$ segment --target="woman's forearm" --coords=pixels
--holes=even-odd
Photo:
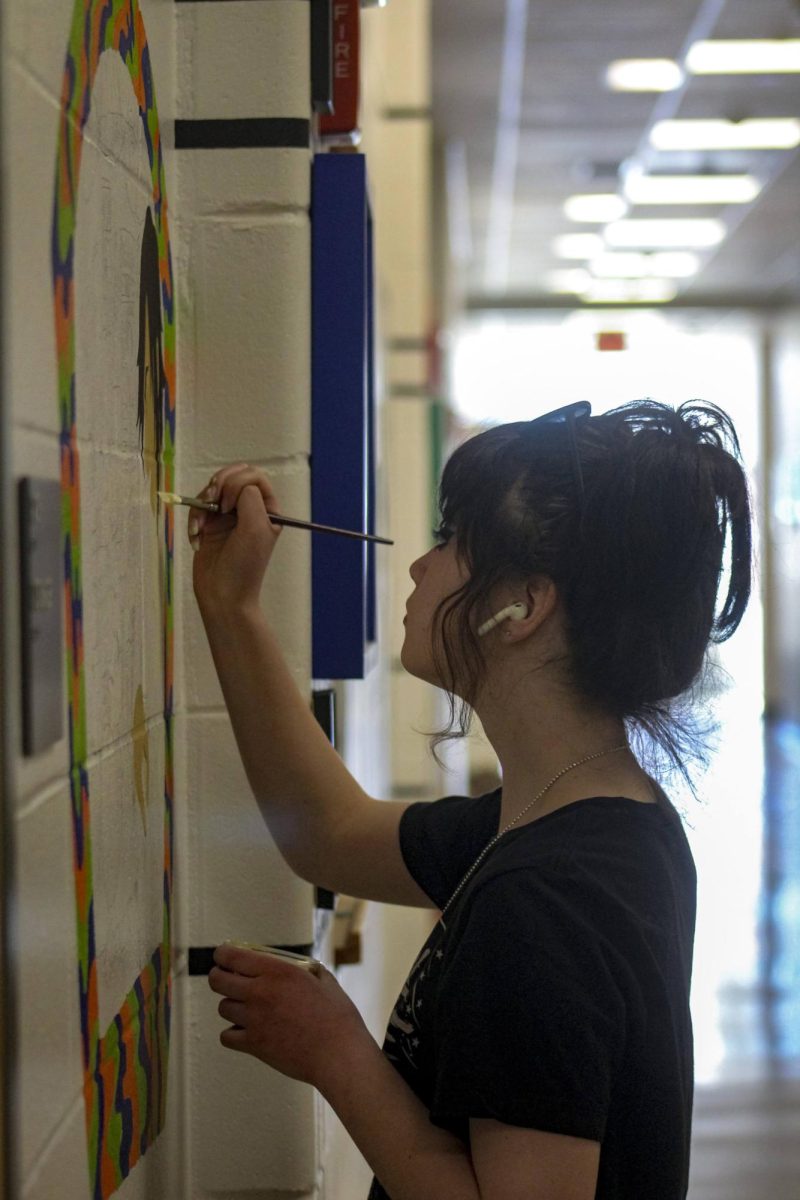
[[[333,1109],[392,1200],[480,1200],[479,1189],[468,1150],[459,1138],[431,1124],[427,1110],[391,1064],[373,1039],[366,1036],[356,1048],[349,1046],[341,1061],[331,1061],[324,1078],[316,1085]]]
[[[254,608],[224,611],[201,606],[201,615],[247,777],[272,836],[289,865],[302,876],[309,879],[325,858],[325,839],[334,819],[338,819],[347,805],[365,795],[325,735],[292,678],[278,642],[261,609]]]

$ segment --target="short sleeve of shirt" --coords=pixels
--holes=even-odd
[[[479,797],[447,797],[434,801],[423,801],[410,805],[402,815],[399,828],[400,845],[404,860],[414,879],[440,909],[444,907],[465,873],[497,830],[500,808],[500,789]]]
[[[431,1111],[433,1123],[444,1125],[456,1118],[487,1117],[509,1124],[600,1141],[604,1135],[614,1081],[623,1053],[625,1037],[625,1006],[585,900],[570,897],[570,881],[547,871],[512,871],[493,877],[469,897],[469,909],[458,920],[454,912],[442,969],[435,1019],[436,1066]]]

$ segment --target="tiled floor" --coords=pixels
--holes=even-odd
[[[763,722],[751,703],[732,693],[717,705],[722,725],[720,747],[701,786],[701,804],[671,792],[686,814],[688,834],[698,870],[698,911],[692,993],[696,1070],[690,1200],[800,1200],[800,728],[787,723]]]

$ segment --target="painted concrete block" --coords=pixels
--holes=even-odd
[[[170,161],[174,144],[174,125],[176,85],[175,72],[176,5],[173,0],[137,0],[143,19],[150,52],[151,68],[162,138],[168,161],[167,174],[169,187],[173,182]],[[174,187],[170,187],[170,200],[174,195]]]
[[[191,1194],[194,1200],[221,1196],[232,1197],[245,1193],[257,1196],[311,1192],[316,1178],[314,1090],[308,1085],[285,1077],[251,1056],[232,1051],[220,1045],[219,1034],[230,1025],[217,1012],[220,997],[209,989],[206,977],[189,978],[189,1085],[192,1098],[190,1141]]]
[[[281,211],[307,213],[309,208],[311,168],[309,152],[305,149],[286,148],[208,149],[183,150],[178,152],[178,211],[183,222],[195,217],[220,216],[244,216]]]
[[[281,945],[311,944],[313,937],[313,888],[289,869],[272,841],[246,777],[228,717],[196,715],[186,718],[187,782],[191,808],[187,866],[192,878],[187,930],[190,945],[211,946],[230,939]]]
[[[196,223],[185,229],[181,298],[182,320],[178,362],[184,394],[195,396],[196,407],[191,425],[181,439],[187,461],[221,464],[307,453],[310,447],[310,227],[307,218],[290,216],[260,220]]]
[[[433,515],[429,488],[422,485],[409,490],[406,483],[409,478],[420,479],[420,464],[429,462],[429,404],[427,400],[403,399],[390,402],[386,410],[386,440],[392,448],[387,478],[389,521],[395,543],[392,560],[393,594],[403,604],[391,624],[392,654],[398,655],[403,635],[402,618],[406,603],[414,591],[415,585],[409,573],[410,566],[418,557],[426,553],[432,544],[431,533]]]
[[[143,481],[141,462],[132,456],[117,455],[112,449],[83,445],[80,464],[83,598],[84,665],[86,685],[87,742],[89,753],[131,734],[145,721],[152,719],[164,709],[163,668],[163,590],[156,563],[162,549],[163,516],[153,515]]]
[[[184,1053],[174,1024],[170,1058],[166,1122],[161,1134],[114,1193],[119,1200],[164,1200],[190,1195],[185,1183],[187,1106],[182,1076]],[[79,1091],[64,1111],[61,1121],[32,1165],[22,1176],[21,1200],[82,1200],[91,1196],[91,1188],[83,1095]],[[173,985],[174,1013],[182,1012],[185,977],[176,979]],[[178,1027],[183,1034],[185,1022],[181,1015]]]
[[[65,58],[69,37],[75,0],[9,0],[4,6],[4,34],[9,55],[19,61],[56,103],[60,100]]]
[[[92,93],[91,109],[85,132],[76,210],[75,289],[78,360],[76,385],[79,419],[93,376],[81,378],[87,359],[97,367],[102,401],[121,386],[121,366],[136,380],[141,246],[146,207],[152,204],[152,186],[143,129],[129,73],[116,52],[101,56]],[[9,239],[14,305],[10,308],[14,412],[22,422],[55,430],[58,413],[51,250],[56,153],[58,144],[60,103],[50,99],[27,71],[12,63],[5,97],[9,107],[7,159],[10,181],[10,228],[37,230],[35,238],[15,237]],[[92,318],[87,329],[80,316],[88,307]]]
[[[432,787],[434,774],[439,770],[430,754],[427,734],[440,726],[443,722],[429,685],[407,673],[399,673],[394,676],[393,689],[393,702],[395,717],[391,731],[392,781],[394,786],[423,788]]]
[[[16,236],[6,236],[4,246],[7,295],[14,300],[5,307],[8,398],[15,423],[58,433],[58,393],[50,248],[55,158],[59,110],[19,66],[11,62],[6,66],[9,76],[4,89],[4,161],[6,177],[4,204],[7,229],[17,231]]]
[[[292,0],[273,0],[268,4],[229,0],[223,5],[182,5],[177,8],[177,117],[187,119],[308,117],[310,105],[310,44],[309,5]]]
[[[138,126],[130,121],[96,118],[94,108],[87,127],[96,136],[106,138],[126,132],[127,144],[119,137],[119,155],[125,157],[125,166],[110,158],[106,150],[85,139],[81,165],[75,244],[75,377],[77,429],[81,438],[113,446],[118,453],[138,453],[139,443],[137,417],[139,386],[140,301],[142,270],[142,245],[148,210],[152,207],[146,151]],[[97,80],[110,80],[108,87],[123,85],[128,75],[118,55],[106,54],[101,58]]]
[[[95,929],[98,976],[100,1031],[103,1036],[125,998],[162,939],[164,899],[164,726],[157,724],[152,727],[143,750],[129,741],[89,767],[89,800],[91,819]]]
[[[8,0],[4,5],[4,35],[9,54],[27,69],[55,102],[60,101],[65,61],[76,0]],[[138,0],[151,52],[151,62],[159,107],[163,117],[172,107],[170,101],[172,66],[171,59],[174,24],[173,3],[169,0]]]
[[[384,158],[384,188],[376,232],[377,256],[391,285],[391,299],[387,323],[387,336],[417,336],[427,333],[431,316],[430,285],[429,280],[431,253],[430,174],[430,121],[419,119],[386,122],[387,153]]]
[[[287,664],[298,689],[310,699],[311,627],[311,532],[284,526],[266,572],[262,588],[262,607],[285,653]],[[176,696],[179,704],[190,709],[224,707],[224,701],[192,585],[193,553],[187,539],[187,509],[181,509],[176,526],[176,604],[180,604],[184,632],[183,649],[177,656]],[[308,463],[291,460],[284,462],[268,462],[262,468],[273,483],[280,503],[278,511],[303,519],[310,519],[310,477]],[[185,473],[188,482],[180,484],[184,494],[194,495],[208,484],[214,468],[203,470],[193,468]]]
[[[407,0],[403,5],[388,6],[385,14],[379,14],[387,22],[385,39],[392,48],[392,55],[387,65],[386,88],[387,108],[424,108],[431,104],[431,0]]]
[[[379,661],[379,666],[363,680],[345,680],[337,683],[337,719],[339,727],[337,734],[342,744],[341,755],[348,769],[367,794],[377,798],[389,795],[391,786],[390,734],[392,719],[391,687],[392,683],[387,652]],[[388,651],[388,640],[384,644]]]
[[[187,1046],[186,1003],[187,977],[185,973],[174,975],[172,996],[173,1004],[170,1043],[166,1115],[163,1129],[144,1155],[139,1160],[114,1194],[114,1200],[187,1200],[191,1195],[188,1187],[187,1142],[191,1101],[186,1090],[186,1052]]]
[[[388,356],[388,376],[389,386],[405,386],[424,387],[428,384],[429,370],[429,357],[426,350],[405,351],[390,350]]]
[[[78,954],[69,787],[66,783],[45,793],[37,804],[27,807],[15,823],[16,925],[12,949],[17,987],[20,1147],[20,1169],[25,1180],[55,1135],[67,1111],[82,1091],[81,1030],[77,976]]]
[[[187,926],[190,893],[193,883],[189,869],[188,850],[190,827],[187,778],[188,772],[186,746],[186,715],[178,705],[174,720],[175,756],[173,765],[176,801],[173,810],[173,825],[175,856],[175,867],[173,875],[173,967],[176,977],[188,970],[188,942]],[[175,1020],[182,1022],[179,996],[175,1001]]]
[[[83,1095],[78,1094],[65,1114],[62,1123],[29,1171],[22,1176],[21,1187],[21,1200],[53,1200],[57,1197],[82,1199],[91,1195]]]
[[[110,51],[101,55],[92,89],[90,115],[84,129],[84,149],[88,141],[101,150],[110,163],[122,165],[149,196],[152,190],[151,175],[143,125],[128,69],[119,54]],[[84,185],[85,163],[81,161],[81,189]]]

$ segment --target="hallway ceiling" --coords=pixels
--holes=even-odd
[[[664,58],[680,61],[695,39],[800,38],[799,0],[526,0],[433,0],[433,97],[435,138],[445,152],[448,202],[451,214],[451,248],[461,260],[470,305],[581,304],[576,294],[555,294],[547,283],[552,270],[587,269],[587,262],[556,257],[552,240],[567,233],[603,233],[603,224],[574,223],[564,215],[563,204],[572,194],[623,193],[620,166],[634,159],[650,174],[753,174],[764,186],[751,203],[630,207],[628,218],[717,218],[729,231],[719,245],[697,251],[702,266],[693,277],[674,280],[679,292],[672,303],[771,306],[800,301],[800,149],[669,152],[651,148],[650,125],[658,118],[729,118],[800,117],[800,74],[686,75],[683,87],[672,93],[612,92],[605,83],[606,66],[617,59]],[[520,87],[513,88],[514,41],[506,49],[506,87],[511,116],[499,132],[498,118],[507,14],[527,20]],[[494,196],[494,249],[487,253]],[[498,148],[507,170],[496,175]]]

